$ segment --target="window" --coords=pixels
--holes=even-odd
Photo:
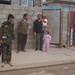
[[[11,4],[11,0],[0,0],[0,4]]]
[[[33,0],[20,0],[21,4],[20,2],[21,5],[29,6],[33,6]]]
[[[46,0],[42,0],[42,2],[46,2]]]
[[[28,0],[28,6],[33,6],[33,0]]]

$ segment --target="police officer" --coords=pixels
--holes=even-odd
[[[1,57],[2,62],[1,66],[4,67],[6,62],[8,64],[11,66],[14,66],[11,64],[11,60],[12,50],[12,43],[15,38],[14,35],[14,16],[11,14],[8,15],[8,20],[2,23],[0,30],[1,31],[0,34],[0,40],[2,44],[1,46],[2,54],[2,59]]]

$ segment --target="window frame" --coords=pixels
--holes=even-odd
[[[28,4],[29,0],[26,0],[26,3],[22,3],[21,1],[23,0],[20,0],[20,5],[22,5],[29,6],[29,2]],[[32,6],[33,8],[34,4],[34,0],[32,0],[32,4],[30,6]]]

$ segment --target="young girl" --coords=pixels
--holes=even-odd
[[[44,42],[43,47],[43,51],[46,52],[48,51],[51,39],[51,35],[50,37],[49,33],[50,35],[49,31],[46,30],[44,34],[44,39],[43,37]]]

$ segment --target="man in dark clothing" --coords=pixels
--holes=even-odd
[[[35,36],[36,36],[36,47],[35,51],[39,50],[38,49],[38,47],[40,51],[41,50],[42,52],[43,39],[44,32],[43,27],[42,20],[42,16],[43,15],[39,14],[37,16],[38,19],[34,21],[33,31]]]

